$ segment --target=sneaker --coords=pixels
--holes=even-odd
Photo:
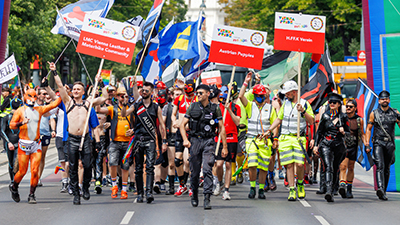
[[[62,183],[62,186],[60,190],[60,193],[67,193],[68,191],[68,183]]]
[[[134,184],[132,186],[130,183],[128,190],[128,192],[135,192],[136,190]]]
[[[283,171],[284,170],[279,170],[279,179],[284,179],[285,177]]]
[[[180,185],[177,191],[174,195],[177,197],[179,197],[186,193],[187,193],[187,190],[188,192],[186,185],[185,187],[181,186]]]
[[[304,185],[306,186],[310,186],[310,181],[308,176],[305,176],[304,179]]]
[[[224,191],[222,198],[224,200],[230,200],[231,199],[230,195],[228,191]]]
[[[255,198],[256,192],[256,188],[255,187],[251,187],[250,189],[250,193],[248,194],[248,198],[253,199]]]
[[[290,191],[288,198],[288,201],[296,201],[296,193],[294,188],[291,188]]]
[[[304,183],[297,183],[297,190],[299,199],[302,199],[306,197],[306,195],[304,187]]]
[[[107,185],[107,179],[105,178],[102,179],[102,184],[100,184],[104,187],[108,186]]]
[[[237,183],[241,183],[239,184],[243,183],[243,174],[241,173],[240,172],[237,176]]]
[[[193,193],[192,188],[190,188],[189,191],[189,197],[192,197]]]
[[[10,190],[12,195],[12,199],[16,202],[20,202],[20,197],[18,192],[18,188],[14,189],[13,184],[12,182],[9,186],[9,190]]]
[[[264,193],[264,190],[263,189],[259,189],[258,196],[259,199],[266,199],[266,197]]]
[[[128,195],[126,191],[121,190],[121,195],[120,199],[127,199],[128,197]]]
[[[339,190],[338,191],[342,198],[346,198],[347,197],[346,194],[346,185],[345,183],[341,183],[339,187]]]
[[[165,191],[166,189],[166,188],[165,184],[160,184],[159,186],[161,191]]]
[[[70,184],[68,184],[68,189],[67,187],[68,191],[68,194],[71,195],[73,194],[73,191]]]
[[[95,188],[94,189],[96,194],[101,194],[102,190],[100,181],[96,181],[95,184]]]
[[[113,198],[117,198],[118,194],[118,186],[114,186],[114,188],[113,186],[111,190],[112,190],[111,198],[112,197]]]
[[[204,181],[204,177],[202,177],[204,176],[200,177],[199,182],[199,187],[203,187]]]
[[[156,183],[153,188],[153,191],[158,194],[160,194],[161,193],[159,184]]]
[[[28,199],[28,203],[31,204],[36,204],[37,203],[36,198],[34,194],[29,194]]]
[[[42,187],[43,185],[41,181],[41,179],[39,179],[37,186],[38,187]]]
[[[216,186],[215,191],[214,189],[213,195],[218,196],[221,192],[221,187],[219,183],[217,183]]]
[[[287,187],[288,187],[289,184],[286,177],[284,179],[284,186]]]

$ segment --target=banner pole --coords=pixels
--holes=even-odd
[[[104,62],[104,58],[102,58],[100,64],[98,72],[96,75],[95,79],[95,84],[92,93],[92,98],[89,104],[88,114],[87,115],[83,132],[80,145],[79,147],[79,151],[82,151],[83,146],[86,133],[88,125],[91,112],[92,106],[93,106],[93,102],[97,88],[98,84],[98,80],[96,78],[99,74],[100,75]]]
[[[300,103],[301,93],[301,52],[297,52],[299,53],[298,58],[298,86],[297,101],[298,105]],[[300,111],[298,111],[297,122],[297,137],[299,140],[300,136]]]
[[[233,66],[232,74],[231,75],[230,82],[228,87],[228,91],[227,100],[226,98],[227,103],[229,103],[231,92],[232,85],[235,72],[236,68],[236,63],[235,66]],[[221,133],[219,132],[218,140],[215,152],[215,156],[216,155],[218,154],[219,146],[220,148]],[[227,112],[227,108],[225,106],[222,122],[222,126],[224,126],[224,124]]]
[[[136,78],[136,76],[141,65],[146,51],[149,43],[152,37],[152,34],[156,24],[160,15],[158,14],[154,23],[151,30],[150,35],[147,41],[146,42],[145,46],[142,53],[140,60],[134,75]]]

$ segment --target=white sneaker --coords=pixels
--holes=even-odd
[[[213,193],[215,196],[218,196],[221,192],[220,184],[218,183],[217,182],[215,189]]]
[[[225,191],[223,194],[223,195],[222,199],[225,200],[230,200],[231,199],[230,195],[228,191]]]

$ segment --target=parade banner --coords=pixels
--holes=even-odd
[[[14,54],[13,54],[0,65],[0,84],[4,83],[10,80],[16,76],[18,75],[18,71],[17,66],[15,59]]]
[[[267,32],[252,30],[215,24],[214,27],[212,40],[210,49],[209,60],[210,62],[214,62],[237,66],[257,69],[261,69],[262,65],[262,61],[264,54]]]
[[[92,17],[89,15],[85,15],[84,22],[76,51],[85,54],[105,59],[130,65],[133,57],[135,45],[138,37],[139,27],[103,18],[96,17]]]
[[[275,17],[274,49],[279,50],[293,51],[313,53],[322,54],[324,53],[325,31],[326,23],[325,24],[326,16],[300,14],[286,13],[282,13],[276,12]]]
[[[222,82],[220,70],[216,70],[216,71],[203,72],[201,75],[201,77],[202,83],[207,85],[214,84],[222,84]]]

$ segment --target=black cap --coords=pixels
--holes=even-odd
[[[381,91],[379,95],[379,99],[385,98],[389,98],[390,97],[390,93],[388,91],[384,90],[382,91]]]
[[[220,88],[219,90],[217,86],[216,85],[216,84],[212,84],[211,86],[210,84],[210,94],[209,99],[212,99],[219,96],[220,92]]]
[[[339,102],[343,101],[343,97],[340,95],[336,93],[330,93],[329,96],[329,101],[341,101]]]
[[[204,84],[200,84],[197,88],[196,90],[202,89],[208,91],[210,91],[210,87],[208,85]]]

